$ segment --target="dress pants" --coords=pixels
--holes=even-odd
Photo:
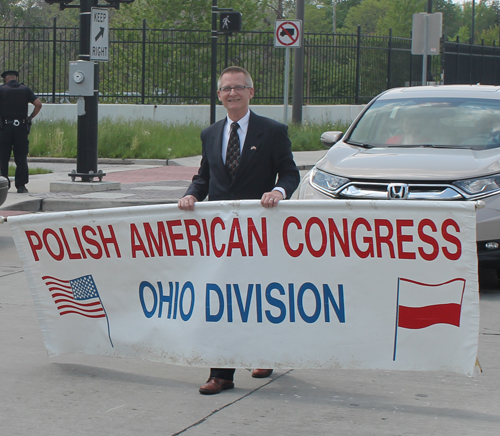
[[[210,377],[216,377],[224,380],[228,380],[233,381],[235,370],[234,368],[211,368],[210,371]]]

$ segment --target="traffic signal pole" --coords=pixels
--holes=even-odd
[[[92,182],[98,171],[98,112],[99,66],[98,62],[94,62],[94,94],[91,96],[84,96],[84,114],[78,116],[77,131],[77,164],[76,175],[82,179],[82,182]],[[81,0],[80,5],[80,31],[79,60],[90,61],[90,50],[91,8],[97,6],[97,0]]]
[[[74,94],[80,96],[77,103],[78,118],[77,123],[77,168],[69,174],[73,182],[76,177],[81,177],[82,182],[93,182],[95,177],[101,181],[105,173],[97,170],[98,162],[98,120],[99,86],[99,63],[93,61],[93,87],[86,95]],[[91,62],[91,50],[92,8],[99,7],[98,0],[81,0],[79,5],[71,4],[75,0],[44,0],[50,4],[58,4],[61,10],[68,8],[80,8],[80,30],[79,53],[79,61]],[[131,3],[135,0],[105,0],[109,4],[103,7],[119,9],[120,3]],[[84,79],[82,75],[82,80],[76,83],[81,83]],[[101,32],[96,38],[102,36]],[[100,27],[103,33],[104,28]]]

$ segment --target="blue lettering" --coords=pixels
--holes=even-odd
[[[176,319],[177,315],[178,302],[179,292],[179,282],[175,282],[175,291],[174,310],[174,314],[173,319]],[[172,295],[173,290],[173,286],[172,282],[169,282],[171,295]]]
[[[338,285],[339,297],[339,304],[338,306],[333,295],[328,285],[324,283],[323,287],[324,301],[325,318],[325,322],[330,322],[330,314],[328,302],[330,301],[334,309],[338,319],[340,323],[345,323],[345,313],[344,296],[343,285],[341,284]]]
[[[273,316],[270,310],[265,311],[267,319],[272,323],[276,324],[281,323],[285,319],[286,313],[286,307],[284,303],[280,300],[273,297],[271,293],[273,289],[277,289],[280,295],[285,295],[285,291],[282,285],[275,282],[268,285],[266,289],[266,299],[269,304],[280,309],[280,316]]]
[[[301,317],[305,322],[310,323],[314,323],[318,318],[320,314],[321,310],[321,298],[318,289],[311,283],[304,283],[300,288],[298,294],[298,310]],[[313,292],[316,302],[316,308],[314,313],[312,316],[308,316],[305,312],[303,307],[303,303],[304,295],[307,290],[311,290]]]
[[[147,318],[151,318],[154,314],[156,310],[157,307],[158,299],[154,286],[150,283],[146,281],[144,281],[140,283],[139,288],[139,295],[141,303],[142,308],[144,313]],[[144,298],[144,289],[147,288],[151,290],[154,300],[154,304],[152,310],[148,311],[146,307],[146,304]]]
[[[224,310],[224,297],[222,291],[219,286],[215,284],[211,284],[207,283],[206,288],[206,322],[215,322],[219,321],[222,317]],[[211,291],[215,291],[218,298],[219,310],[217,314],[213,315],[210,312],[210,295]]]
[[[163,288],[161,282],[158,282],[159,287],[160,301],[158,316],[160,319],[162,316],[163,303],[168,303],[168,311],[167,318],[169,319],[171,318],[172,306],[172,298],[173,300],[172,291],[173,293],[172,286],[172,282],[169,282],[170,288],[170,294],[167,296],[163,294]]]
[[[232,305],[231,285],[226,283],[227,306],[228,322],[233,322]]]
[[[262,303],[261,286],[260,284],[256,284],[256,298],[257,302],[256,306],[257,312],[257,321],[258,323],[262,323]]]
[[[294,290],[294,285],[291,283],[289,283],[289,306],[290,322],[295,322],[295,309]]]
[[[247,295],[244,308],[243,306],[243,302],[239,286],[235,283],[234,288],[235,294],[242,321],[247,323],[250,311],[250,307],[253,291],[253,284],[249,284],[248,287]]]
[[[192,315],[194,309],[195,299],[195,292],[194,287],[192,283],[188,281],[184,285],[181,292],[180,297],[180,301],[179,305],[180,313],[182,320],[185,321],[189,320]],[[184,295],[187,290],[191,290],[191,302],[188,313],[185,313],[183,309]]]

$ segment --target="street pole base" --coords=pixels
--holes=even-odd
[[[72,172],[67,175],[71,177],[71,181],[74,182],[77,177],[80,177],[82,182],[94,182],[94,179],[97,179],[101,183],[103,178],[106,174],[107,173],[103,173],[101,169],[96,173],[92,171],[89,171],[89,173],[77,173],[74,169]]]

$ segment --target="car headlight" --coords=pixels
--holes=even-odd
[[[311,178],[311,183],[320,190],[327,191],[330,193],[334,193],[336,191],[345,184],[349,183],[349,179],[331,174],[318,169],[316,167],[312,169]]]
[[[500,190],[500,175],[496,175],[489,177],[472,179],[454,182],[454,184],[464,191],[470,195],[477,195],[484,194],[484,195],[493,193],[496,191]]]

